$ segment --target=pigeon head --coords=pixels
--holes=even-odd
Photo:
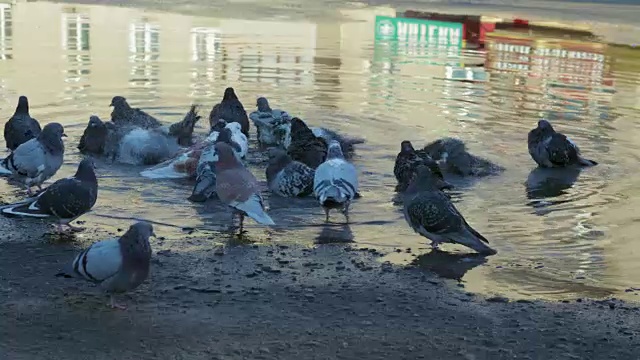
[[[294,117],[291,121],[291,134],[292,138],[302,139],[310,137],[316,138],[312,131],[300,118]]]
[[[219,119],[211,128],[212,133],[214,131],[215,131],[219,132],[226,127],[227,123],[224,119]]]
[[[340,143],[336,140],[332,140],[329,144],[328,148],[327,159],[329,159],[338,158],[343,159],[344,157]]]
[[[257,104],[256,104],[258,112],[271,112],[272,110],[269,105],[268,100],[264,97],[259,97],[257,100]]]
[[[92,115],[87,126],[84,131],[77,149],[84,153],[103,154],[108,132],[108,129],[106,125],[98,116]]]
[[[74,178],[84,182],[88,182],[97,183],[97,180],[95,172],[95,165],[94,160],[90,157],[86,157],[81,160],[78,166],[77,170],[74,176]]]
[[[197,105],[192,105],[188,113],[187,113],[182,121],[172,124],[169,128],[169,135],[177,139],[178,145],[186,147],[191,146],[193,142],[192,137],[195,125],[200,118],[197,111]]]
[[[232,87],[229,87],[225,89],[225,90],[223,98],[223,101],[228,100],[236,100],[238,99]]]
[[[144,221],[140,221],[130,226],[130,227],[127,233],[132,235],[136,237],[147,239],[152,236],[155,237],[156,235],[154,232],[152,224],[148,222]]]
[[[28,100],[26,96],[20,96],[18,102],[18,104],[16,108],[15,113],[28,114],[29,112],[29,105]]]
[[[241,166],[234,154],[233,148],[229,144],[222,142],[218,142],[215,144],[215,148],[218,155],[218,160],[216,164],[216,169],[220,170],[233,168]]]
[[[122,258],[126,261],[130,261],[134,264],[129,265],[148,265],[148,262],[151,255],[151,248],[149,242],[149,237],[155,236],[152,225],[144,220],[131,225],[125,234],[121,236],[119,241],[122,247],[123,255],[127,254]]]
[[[293,161],[287,152],[283,149],[274,147],[274,148],[269,149],[269,164],[266,170],[266,175],[268,180],[273,178],[284,168]]]
[[[55,154],[62,154],[64,151],[64,144],[61,138],[68,136],[64,133],[64,129],[62,125],[58,123],[50,123],[45,125],[42,131],[38,136],[38,140],[50,151]]]
[[[547,120],[543,119],[542,119],[538,121],[538,129],[542,130],[543,132],[548,133],[555,132],[551,124]]]
[[[413,146],[411,142],[407,140],[405,140],[401,142],[401,153],[412,153],[415,151]]]
[[[423,164],[417,166],[415,174],[408,188],[407,189],[407,193],[410,194],[415,193],[421,191],[433,191],[451,188],[451,185],[437,176],[437,175],[432,172],[429,167]]]
[[[223,142],[228,144],[232,146],[233,150],[238,153],[242,151],[242,150],[239,144],[238,144],[232,140],[232,134],[231,130],[227,128],[223,128],[220,132],[217,139],[216,138],[216,142]]]
[[[110,106],[111,106],[117,109],[118,108],[128,108],[130,107],[127,101],[124,97],[120,96],[114,96],[111,101]]]

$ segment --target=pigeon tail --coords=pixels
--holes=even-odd
[[[449,235],[451,239],[458,243],[468,247],[483,255],[494,255],[498,252],[492,248],[487,244],[487,240],[479,233],[468,225],[466,226],[468,227],[459,233]]]
[[[579,157],[579,165],[588,167],[590,166],[594,166],[598,165],[598,162],[581,157]]]
[[[330,185],[322,189],[318,197],[320,203],[324,206],[327,202],[334,203],[331,205],[343,204],[348,200],[347,196],[340,190],[340,188],[334,185]]]
[[[197,111],[197,105],[192,105],[189,111],[185,116],[185,117],[182,121],[172,124],[169,128],[169,135],[176,138],[180,146],[188,146],[192,145],[192,137],[195,125],[200,118]]]
[[[29,199],[32,201],[26,202],[21,202],[5,206],[1,208],[2,215],[9,217],[22,217],[43,218],[47,218],[51,216],[51,215],[42,210],[38,205],[37,200]]]
[[[152,179],[178,179],[190,177],[188,171],[178,171],[179,165],[185,163],[189,160],[188,154],[186,153],[175,159],[171,159],[161,163],[153,167],[140,172],[141,176]]]
[[[12,175],[12,172],[8,169],[7,164],[8,166],[8,157],[7,157],[0,162],[0,175]]]
[[[230,205],[234,208],[244,212],[245,214],[253,219],[260,224],[265,225],[275,225],[275,223],[270,217],[264,210],[262,199],[259,194],[253,194],[250,198],[243,202],[232,202]]]

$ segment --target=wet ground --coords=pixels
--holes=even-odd
[[[168,123],[179,120],[193,102],[201,105],[204,119],[227,85],[233,86],[250,112],[257,96],[266,95],[274,105],[317,125],[367,139],[353,160],[361,172],[362,197],[353,206],[352,225],[323,225],[324,215],[312,198],[292,200],[266,196],[277,227],[267,228],[250,223],[247,242],[240,244],[221,231],[230,218],[227,209],[215,201],[202,205],[189,203],[190,181],[149,181],[137,175],[143,168],[97,162],[101,194],[93,212],[81,218],[89,229],[71,241],[43,236],[46,224],[18,219],[0,219],[6,235],[0,243],[0,295],[3,300],[0,348],[13,359],[41,357],[73,358],[76,347],[103,359],[124,350],[123,358],[156,353],[179,358],[285,358],[313,353],[319,358],[389,357],[398,358],[434,354],[446,359],[513,358],[515,354],[533,358],[632,358],[637,310],[640,247],[635,240],[639,184],[634,174],[639,157],[640,71],[637,51],[585,42],[553,42],[543,35],[504,32],[485,51],[391,46],[374,38],[374,14],[389,14],[389,8],[294,6],[292,2],[274,4],[269,11],[233,12],[243,6],[214,4],[206,13],[194,2],[175,2],[161,11],[113,6],[21,2],[0,8],[0,117],[10,117],[19,94],[29,95],[32,115],[42,122],[63,122],[68,134],[65,164],[55,178],[73,174],[80,158],[75,148],[90,114],[109,117],[111,96],[118,94]],[[499,255],[480,259],[455,246],[444,247],[447,253],[431,253],[425,240],[409,230],[394,199],[393,161],[404,138],[420,145],[444,135],[464,138],[471,151],[508,168],[504,174],[476,181],[449,178],[458,187],[453,200],[469,222],[489,239]],[[161,239],[152,243],[155,252],[151,281],[125,298],[133,307],[126,314],[108,311],[88,284],[52,276],[77,249],[126,228],[135,217],[152,220]],[[598,167],[552,179],[536,170],[526,151],[526,134],[543,115],[580,145],[585,155],[601,162]],[[559,59],[545,55],[545,49],[561,47],[595,60]],[[18,189],[0,180],[0,199],[8,202],[20,195]],[[264,180],[264,166],[254,151],[249,169]],[[581,301],[575,299],[620,297],[631,303]],[[488,303],[484,297],[506,296],[512,303]],[[540,298],[554,302],[516,303]],[[611,19],[623,10],[611,6]],[[619,15],[620,24],[629,24],[626,15]],[[455,80],[470,74],[473,81]],[[197,131],[205,135],[205,120]]]

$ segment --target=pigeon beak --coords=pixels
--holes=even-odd
[[[156,232],[151,232],[150,236],[154,237],[154,238],[158,236],[154,233]]]
[[[60,136],[63,137],[69,137],[64,133]]]

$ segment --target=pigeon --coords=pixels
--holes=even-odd
[[[315,169],[326,160],[327,153],[327,142],[323,139],[314,135],[311,129],[300,119],[296,117],[291,120],[291,142],[287,149],[288,153],[293,160],[301,162],[314,169]]]
[[[549,168],[556,167],[564,167],[577,165],[580,166],[594,166],[598,164],[596,161],[590,160],[582,157],[578,146],[562,133],[556,132],[548,121],[543,119],[539,121],[537,127],[529,132],[528,137],[528,149],[531,156],[536,163],[541,167],[545,167]]]
[[[401,144],[401,150],[397,155],[394,167],[394,174],[398,182],[395,190],[399,192],[404,192],[416,175],[417,167],[422,164],[426,166],[435,176],[438,180],[436,185],[441,189],[450,189],[454,187],[443,179],[444,177],[437,163],[426,153],[418,154],[409,140],[404,140]]]
[[[290,124],[291,118],[287,112],[279,109],[271,109],[267,100],[264,96],[257,99],[257,110],[249,114],[249,116],[256,128],[258,141],[263,145],[279,145],[283,143],[282,136],[283,132],[278,131],[283,124]]]
[[[63,232],[63,225],[74,231],[79,231],[83,229],[68,224],[89,211],[96,203],[98,192],[98,187],[93,160],[88,157],[81,161],[75,174],[71,177],[59,179],[35,196],[10,205],[3,205],[0,210],[4,216],[11,216],[41,218],[48,218],[52,217],[58,219],[58,231]]]
[[[358,192],[358,180],[357,171],[354,165],[345,160],[339,142],[335,140],[330,143],[327,158],[316,170],[314,178],[313,187],[314,192],[317,199],[324,210],[326,216],[325,221],[329,222],[329,211],[332,209],[339,209],[344,215],[348,224],[349,220],[349,208],[351,200],[353,200]]]
[[[63,163],[64,149],[64,143],[61,137],[66,137],[63,126],[58,123],[50,123],[44,126],[42,131],[37,137],[30,140],[17,147],[12,153],[0,162],[0,173],[9,174],[24,182],[27,189],[27,193],[31,196],[31,186],[37,186],[40,190],[42,184],[56,173]]]
[[[215,164],[216,180],[216,192],[221,201],[233,208],[232,216],[235,217],[235,213],[240,214],[240,234],[243,234],[243,221],[245,215],[251,217],[257,222],[264,225],[276,225],[265,211],[264,204],[257,181],[253,174],[246,169],[238,160],[234,155],[232,147],[228,144],[223,142],[218,142],[215,146],[219,159]]]
[[[266,170],[266,176],[269,188],[274,193],[283,197],[294,197],[310,195],[313,191],[313,186],[315,171],[306,165],[300,162],[292,160],[285,150],[278,148],[271,148],[269,156],[269,164]]]
[[[488,245],[487,239],[471,227],[455,207],[448,196],[439,189],[437,183],[439,179],[427,166],[420,164],[417,170],[417,176],[411,183],[404,195],[404,218],[415,232],[431,240],[431,245],[436,250],[441,243],[457,243],[468,247],[484,255],[492,255],[498,253]]]
[[[102,290],[109,294],[111,308],[126,309],[124,305],[117,304],[114,297],[115,293],[123,293],[135,289],[148,278],[152,251],[148,238],[155,235],[152,225],[146,222],[137,222],[129,227],[126,233],[119,238],[114,238],[97,242],[93,244],[88,248],[79,253],[63,272],[59,273],[58,276],[73,277],[81,278],[99,284]]]
[[[471,154],[466,150],[466,146],[462,140],[456,138],[447,137],[437,140],[427,145],[421,150],[415,152],[422,156],[426,154],[436,161],[440,161],[441,169],[462,176],[470,176],[481,177],[499,173],[505,170],[502,166],[495,164],[488,160]]]
[[[192,105],[190,109],[187,113],[182,121],[173,124],[168,127],[167,132],[169,136],[175,138],[179,146],[186,147],[193,145],[193,134],[195,125],[199,121],[201,117],[197,111],[197,105]]]
[[[221,129],[214,142],[204,148],[199,158],[196,169],[196,183],[193,188],[192,193],[188,200],[195,202],[203,202],[210,198],[215,194],[216,188],[216,162],[220,160],[214,143],[223,142],[230,145],[234,152],[235,157],[239,162],[241,149],[239,145],[232,140],[232,133],[230,129],[225,127]],[[238,134],[247,139],[241,132]],[[231,123],[232,125],[239,125],[236,123]]]
[[[124,97],[120,96],[114,96],[110,105],[114,108],[111,114],[111,121],[117,125],[131,125],[147,129],[157,128],[162,126],[160,121],[138,108],[132,108]]]
[[[14,150],[22,144],[38,136],[41,131],[41,127],[38,121],[30,116],[28,100],[26,96],[20,96],[14,115],[5,123],[4,132],[4,136],[6,143],[6,147],[12,151]]]
[[[212,108],[210,115],[210,126],[212,127],[221,119],[225,120],[228,123],[236,122],[240,124],[242,132],[245,136],[249,137],[249,120],[246,111],[236,95],[233,88],[229,87],[225,89],[223,100]]]
[[[105,154],[105,147],[108,143],[107,139],[110,134],[110,130],[115,130],[115,124],[110,123],[111,127],[104,122],[96,115],[91,115],[89,121],[89,122],[81,137],[78,147],[81,153],[99,155]]]
[[[355,151],[354,145],[361,144],[365,143],[365,139],[361,138],[357,138],[344,136],[339,134],[335,131],[320,127],[311,127],[312,132],[318,137],[324,139],[327,144],[334,140],[339,142],[342,150],[345,157],[350,157]]]

